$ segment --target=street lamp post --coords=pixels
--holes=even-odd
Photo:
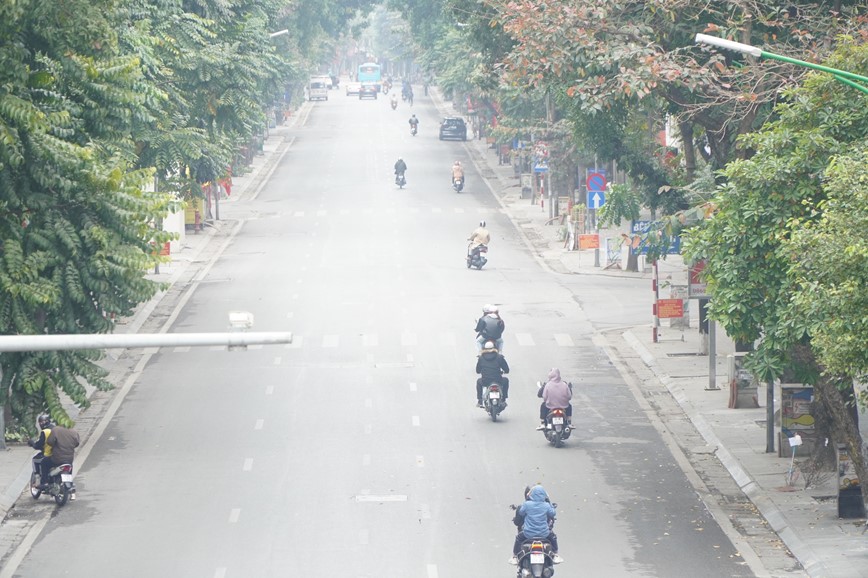
[[[747,54],[756,58],[767,58],[832,74],[837,80],[862,92],[868,94],[868,86],[859,83],[868,83],[868,77],[829,67],[795,59],[765,51],[750,45],[703,34],[697,34],[694,41],[698,44],[705,44],[726,50]]]

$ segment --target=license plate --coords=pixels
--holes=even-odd
[[[564,421],[564,418],[560,417],[553,417],[552,419],[552,423],[555,425],[563,425]]]
[[[70,474],[61,474],[61,481],[64,483],[72,482],[72,475]]]
[[[531,553],[530,556],[530,560],[531,564],[544,564],[545,560],[545,558],[544,554],[540,553]]]
[[[489,395],[490,399],[495,400],[499,399],[500,397],[500,393],[495,391],[493,391],[489,393]]]

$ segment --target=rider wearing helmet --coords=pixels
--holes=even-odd
[[[396,180],[401,178],[404,174],[407,168],[405,161],[399,156],[394,166],[394,171],[396,176]]]
[[[39,414],[37,421],[40,432],[39,437],[35,440],[28,440],[28,445],[33,448],[38,450],[42,453],[34,457],[34,460],[41,458],[40,471],[41,483],[45,484],[48,480],[51,467],[52,446],[46,442],[54,426],[48,414]]]
[[[477,398],[477,407],[484,407],[482,401],[482,390],[484,385],[488,385],[495,382],[500,385],[503,393],[503,399],[505,403],[508,397],[509,381],[505,374],[509,373],[509,367],[507,362],[497,349],[494,342],[489,340],[485,342],[481,353],[477,360],[476,369],[476,373],[482,375],[477,380],[476,388]]]
[[[409,124],[411,128],[412,129],[417,128],[419,123],[419,122],[415,114],[412,114],[412,115],[409,120]]]
[[[498,308],[494,305],[486,304],[483,308],[483,315],[477,322],[475,329],[477,336],[476,342],[478,351],[481,352],[485,341],[494,341],[497,349],[501,352],[503,351],[503,340],[502,335],[505,328],[505,323],[500,317]]]
[[[454,183],[456,179],[460,180],[462,186],[464,182],[464,173],[463,168],[459,160],[455,160],[452,169],[452,183]]]
[[[486,222],[482,220],[477,228],[473,231],[468,239],[470,242],[470,247],[471,251],[481,244],[488,245],[490,241],[490,234],[486,228]]]

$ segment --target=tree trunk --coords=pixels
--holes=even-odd
[[[843,389],[839,389],[837,381],[831,381],[828,377],[822,376],[815,386],[816,398],[831,417],[833,437],[833,442],[845,444],[851,457],[855,471],[859,479],[864,504],[868,504],[868,470],[866,470],[866,457],[864,453],[863,442],[858,426],[858,417],[855,417],[855,393],[851,382]]]
[[[685,177],[688,183],[692,183],[695,179],[696,161],[696,153],[694,140],[693,127],[692,123],[684,121],[678,124],[682,142],[683,156],[685,163]]]

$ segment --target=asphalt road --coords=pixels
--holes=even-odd
[[[465,578],[515,575],[508,564],[514,532],[509,505],[518,501],[526,483],[542,482],[559,508],[557,530],[565,563],[558,567],[557,576],[754,576],[694,492],[686,476],[603,351],[590,341],[596,327],[633,323],[647,305],[625,302],[618,287],[635,281],[595,277],[569,278],[544,271],[475,171],[462,142],[438,142],[436,110],[420,95],[413,110],[421,119],[418,137],[409,136],[407,105],[391,111],[387,99],[364,101],[333,91],[297,129],[292,147],[256,200],[221,205],[221,217],[244,222],[177,317],[173,331],[224,331],[229,309],[253,312],[256,331],[291,330],[297,338],[292,346],[252,348],[246,352],[200,349],[164,349],[152,358],[77,477],[80,499],[51,518],[16,574],[23,577],[161,576],[214,578],[300,576],[315,578]],[[497,424],[475,407],[473,326],[483,303],[498,303],[506,323],[505,354],[512,368],[510,405]],[[549,447],[536,427],[538,410],[535,382],[555,366],[574,384],[577,431],[562,450]],[[465,239],[482,218],[493,235],[488,266],[480,272],[464,268]],[[466,165],[466,189],[460,196],[450,189],[450,164],[458,158]],[[408,163],[408,187],[399,191],[392,181],[392,166],[399,155]]]

